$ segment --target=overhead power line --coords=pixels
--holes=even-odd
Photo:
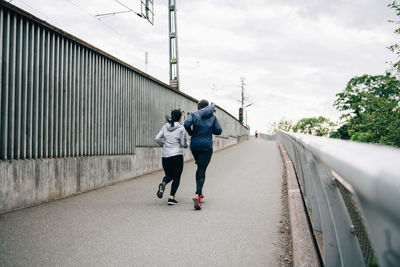
[[[133,12],[136,12],[134,11],[130,8],[124,4],[117,0],[113,0],[123,6],[129,10]]]
[[[28,7],[32,10],[36,11],[37,13],[41,15],[42,19],[48,20],[47,21],[47,22],[55,24],[55,21],[50,18],[39,10],[33,7],[22,0],[17,0],[20,2],[24,5]],[[10,2],[13,0],[9,1],[9,3],[12,3]]]
[[[121,41],[126,42],[126,40],[122,39],[126,37],[114,28],[108,25],[94,15],[89,12],[75,3],[71,0],[65,0],[83,12],[88,15],[93,19],[100,23],[116,34]],[[135,50],[140,51],[143,53],[145,53],[146,52],[142,49],[138,47],[135,47]],[[130,45],[132,45],[131,42]]]
[[[117,30],[110,26],[106,24],[94,16],[94,15],[87,11],[83,8],[78,5],[71,0],[65,0],[74,6],[79,9],[83,12],[99,22],[104,26],[105,26],[118,35],[118,36],[123,37]]]
[[[142,18],[143,18],[143,15],[133,10],[129,7],[117,0],[113,0],[116,2],[120,5],[126,8],[128,10],[122,11],[112,12],[100,14],[93,15],[100,20],[102,17],[109,16],[114,16],[118,14],[125,13],[133,13]]]

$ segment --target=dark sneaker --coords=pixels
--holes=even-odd
[[[200,202],[202,202],[204,198],[205,198],[203,194],[202,194],[198,197],[200,197]]]
[[[175,199],[173,199],[169,198],[168,201],[168,205],[174,205],[178,204],[177,200]]]
[[[200,197],[196,194],[192,199],[194,203],[194,209],[199,210],[201,209],[201,201]]]
[[[157,197],[161,199],[163,196],[163,192],[164,194],[165,187],[164,183],[160,183],[158,187],[157,196]]]

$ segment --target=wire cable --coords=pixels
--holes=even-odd
[[[42,16],[42,18],[47,20],[47,21],[52,23],[53,24],[58,24],[46,15],[37,9],[28,4],[22,0],[17,0],[20,2],[31,9],[35,11]],[[9,2],[10,4],[12,0]]]
[[[123,38],[124,37],[126,37],[117,31],[117,30],[110,26],[106,24],[94,15],[84,9],[75,3],[71,0],[65,0],[74,6],[79,9],[83,12],[102,24],[102,25],[107,27],[107,28],[115,33],[119,36]]]
[[[119,1],[115,0],[113,1],[117,2],[120,5],[127,9],[128,10],[116,12],[112,12],[100,14],[93,15],[99,20],[106,16],[114,16],[118,14],[125,13],[133,13],[142,18],[146,18],[143,15],[133,10],[124,4]]]
[[[130,8],[124,4],[117,0],[114,0],[114,1],[128,9],[130,11],[136,13],[135,11],[134,11]]]
[[[127,43],[126,36],[117,31],[116,29],[111,26],[110,26],[105,23],[99,18],[92,14],[88,11],[81,7],[77,4],[71,0],[65,0],[83,12],[87,15],[88,15],[93,19],[94,19],[98,22],[99,22],[117,35],[117,38],[123,43]],[[130,42],[129,41],[129,46],[133,47],[132,48],[140,53],[144,54],[145,52],[145,50],[136,46],[135,46]],[[137,59],[140,57],[136,56]]]

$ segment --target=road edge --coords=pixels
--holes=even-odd
[[[277,140],[278,146],[283,160],[286,178],[287,180],[287,185],[289,213],[290,228],[292,236],[292,244],[293,266],[313,266],[317,267],[321,266],[317,253],[307,217],[301,192],[293,165],[287,152],[281,142]]]

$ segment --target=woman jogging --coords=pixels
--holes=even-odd
[[[171,112],[171,119],[167,118],[167,122],[156,136],[155,140],[159,145],[163,147],[162,152],[162,164],[165,174],[165,175],[162,181],[158,186],[157,197],[161,199],[162,198],[167,184],[172,181],[170,196],[168,200],[168,205],[174,205],[178,203],[174,197],[179,186],[181,176],[183,169],[183,148],[187,148],[186,130],[180,123],[182,112],[176,109]]]

